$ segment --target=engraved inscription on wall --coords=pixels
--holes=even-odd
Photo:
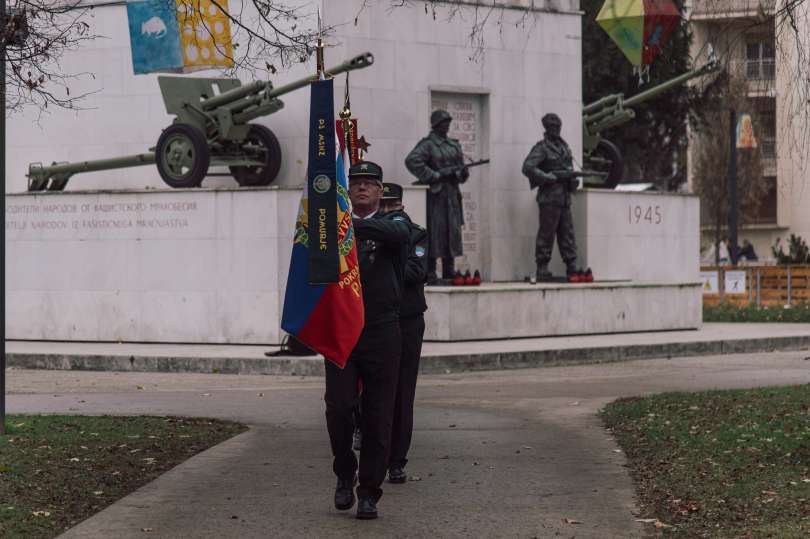
[[[5,228],[9,239],[35,238],[40,239],[90,236],[96,238],[112,235],[117,237],[123,234],[137,236],[163,231],[169,236],[174,231],[183,231],[201,223],[201,207],[197,201],[159,199],[155,197],[143,197],[133,200],[132,196],[116,199],[109,196],[102,198],[90,195],[72,195],[68,196],[7,197]]]

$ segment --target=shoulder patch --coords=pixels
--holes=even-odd
[[[421,258],[421,257],[425,256],[426,252],[425,248],[421,246],[416,246],[415,248],[415,252],[416,256]]]

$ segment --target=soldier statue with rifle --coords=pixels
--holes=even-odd
[[[566,277],[569,282],[588,282],[593,280],[591,271],[584,272],[576,267],[577,252],[571,208],[571,193],[577,189],[579,182],[576,178],[590,174],[573,170],[573,158],[570,148],[560,135],[562,123],[560,117],[552,112],[542,117],[542,124],[545,130],[544,139],[535,144],[523,164],[522,172],[529,180],[532,189],[538,188],[536,199],[539,207],[539,227],[536,239],[535,255],[537,268],[536,277],[538,281],[548,281],[553,278],[548,268],[556,236],[561,256],[566,266]]]
[[[432,132],[420,141],[408,155],[405,161],[406,168],[418,179],[415,183],[429,186],[427,197],[427,228],[429,236],[428,249],[428,284],[435,284],[437,280],[436,269],[436,259],[442,258],[442,278],[448,280],[454,278],[454,258],[463,254],[461,227],[464,223],[461,191],[459,185],[467,181],[470,167],[485,164],[488,160],[465,164],[462,149],[458,140],[447,137],[452,119],[451,115],[445,110],[435,110],[430,117]]]

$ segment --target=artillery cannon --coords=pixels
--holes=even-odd
[[[75,173],[106,170],[155,164],[162,179],[170,186],[176,188],[199,187],[211,166],[227,166],[231,174],[240,186],[268,186],[277,176],[281,163],[281,148],[275,134],[265,126],[249,122],[257,118],[277,112],[285,105],[278,97],[306,86],[318,79],[312,76],[276,88],[269,82],[257,81],[244,85],[237,79],[215,78],[193,78],[160,76],[158,80],[167,112],[176,116],[172,124],[163,130],[155,146],[146,153],[109,159],[69,163],[55,163],[49,167],[36,162],[29,165],[28,191],[62,191]],[[373,55],[366,52],[324,72],[331,76],[373,65]]]
[[[585,166],[606,173],[603,182],[598,186],[613,189],[622,180],[624,171],[624,162],[620,149],[614,144],[600,135],[602,131],[627,123],[635,118],[635,112],[630,107],[655,97],[689,80],[718,70],[720,65],[712,55],[707,63],[688,72],[646,90],[629,98],[625,98],[623,94],[614,94],[603,97],[583,107],[583,145]]]

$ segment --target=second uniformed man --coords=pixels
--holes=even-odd
[[[354,484],[357,479],[357,519],[372,519],[377,517],[377,502],[382,494],[380,487],[386,476],[399,368],[401,344],[399,313],[411,230],[405,221],[384,219],[379,209],[383,189],[381,168],[372,162],[360,162],[351,167],[349,173],[349,194],[353,209],[353,225],[356,236],[366,325],[343,370],[326,360],[326,419],[334,459],[333,470],[337,478],[334,501],[336,509],[348,511],[355,503]],[[352,448],[354,425],[353,413],[358,400],[358,378],[363,384],[361,424],[362,440],[359,463]]]
[[[464,167],[464,159],[462,149],[458,140],[447,137],[452,118],[448,112],[443,110],[436,110],[431,114],[430,121],[433,131],[418,143],[406,158],[405,163],[409,171],[417,178],[419,183],[429,186],[427,197],[427,228],[429,236],[428,264],[429,268],[428,283],[436,282],[436,259],[442,258],[442,279],[452,279],[454,275],[454,258],[463,254],[461,227],[464,223],[461,191],[459,185],[469,179],[469,170]]]
[[[556,236],[560,253],[565,264],[568,278],[579,275],[576,266],[577,252],[571,208],[571,194],[573,183],[569,180],[557,177],[553,171],[573,171],[573,158],[570,148],[560,135],[562,123],[558,115],[549,112],[541,119],[545,132],[544,139],[536,144],[524,161],[522,170],[529,180],[531,187],[538,189],[536,198],[539,208],[539,227],[536,239],[536,277],[538,281],[549,280],[552,276],[548,269]]]
[[[402,186],[385,182],[382,203],[382,209],[388,219],[403,220],[409,224],[410,230],[409,254],[405,271],[403,297],[400,312],[400,329],[402,340],[399,375],[394,413],[390,456],[389,460],[388,477],[390,483],[405,483],[408,475],[404,471],[412,438],[413,426],[413,408],[423,339],[425,328],[424,313],[427,309],[423,287],[427,277],[427,246],[428,235],[426,230],[413,222],[404,210],[402,202]]]

